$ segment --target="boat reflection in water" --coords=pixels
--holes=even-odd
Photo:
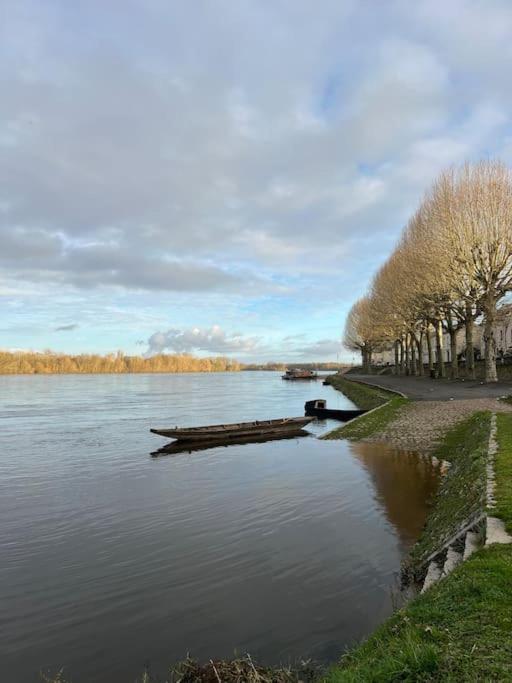
[[[175,441],[166,445],[151,453],[152,457],[185,453],[190,453],[220,447],[258,443],[281,440],[298,438],[308,436],[312,436],[311,433],[303,429],[299,429],[285,433],[271,434],[264,436],[260,435],[248,436],[243,436],[236,438],[227,438],[205,441]]]

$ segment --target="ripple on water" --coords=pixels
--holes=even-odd
[[[331,388],[312,383],[283,383],[275,373],[243,373],[216,375],[184,375],[0,377],[0,501],[2,562],[0,566],[0,627],[6,635],[0,643],[0,660],[22,680],[31,680],[42,666],[65,667],[76,683],[112,683],[134,679],[148,659],[160,671],[189,651],[201,659],[246,651],[270,663],[311,655],[325,660],[338,656],[346,645],[365,635],[392,610],[390,594],[404,553],[422,527],[428,498],[436,487],[439,473],[432,465],[376,444],[366,446],[308,438],[222,448],[153,460],[148,455],[161,442],[147,431],[150,425],[214,423],[302,414],[305,400],[326,397],[332,407],[350,407],[350,403]],[[319,423],[313,431],[330,428]]]

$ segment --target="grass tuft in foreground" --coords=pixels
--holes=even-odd
[[[134,683],[278,683],[312,683],[319,680],[320,672],[319,668],[308,661],[294,667],[279,668],[263,667],[254,662],[248,653],[245,657],[230,660],[212,660],[202,665],[190,657],[173,666],[165,678],[154,677],[149,671],[145,671]],[[70,683],[60,670],[55,676],[41,674],[41,683]]]
[[[508,414],[497,414],[497,432],[498,450],[495,460],[496,492],[497,506],[492,514],[501,518],[505,523],[506,528],[509,533],[512,533],[512,416]]]
[[[177,665],[174,669],[169,683],[217,683],[221,681],[225,683],[287,683],[307,683],[318,679],[318,670],[305,662],[299,669],[289,668],[274,669],[262,667],[254,663],[250,655],[241,658],[232,660],[217,660],[201,665],[192,659],[188,659]]]

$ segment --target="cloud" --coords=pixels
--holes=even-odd
[[[54,293],[83,297],[90,302],[90,320],[101,320],[106,302],[115,296],[131,314],[136,296],[142,313],[151,307],[158,321],[144,330],[165,329],[170,305],[177,330],[186,330],[194,323],[207,331],[215,320],[227,328],[243,320],[245,337],[272,335],[275,324],[286,334],[297,329],[297,309],[309,338],[332,339],[336,334],[333,317],[341,328],[343,313],[390,251],[402,227],[427,186],[442,167],[468,159],[500,155],[512,163],[512,90],[508,87],[512,55],[510,0],[475,2],[471,0],[363,3],[352,0],[323,0],[314,4],[283,0],[278,3],[228,2],[194,4],[130,1],[123,10],[122,23],[115,5],[97,0],[76,4],[68,11],[62,3],[33,0],[4,0],[0,36],[0,240],[0,294],[27,300],[30,288],[44,296],[48,322],[57,314]],[[88,324],[91,345],[99,344],[100,335]],[[122,348],[125,331],[107,342]],[[314,313],[319,301],[327,302],[322,319]],[[278,312],[268,317],[270,298]],[[13,338],[12,345],[33,341]]]
[[[203,329],[196,327],[184,330],[172,328],[164,332],[156,332],[147,340],[148,347],[146,355],[151,355],[168,351],[179,353],[188,352],[205,352],[213,354],[221,354],[254,352],[257,348],[259,340],[257,337],[247,337],[239,333],[226,333],[217,324],[208,329]]]
[[[58,233],[51,233],[38,229],[17,228],[7,232],[0,257],[0,263],[26,279],[36,278],[40,281],[58,282],[89,289],[104,285],[114,285],[129,289],[189,291],[198,291],[224,289],[246,289],[258,282],[264,285],[260,277],[242,272],[232,273],[213,264],[205,262],[184,261],[141,250],[134,243],[131,247],[118,241],[85,243],[68,239]]]
[[[72,324],[64,325],[56,327],[54,331],[72,331],[78,328],[80,324],[74,323]]]
[[[341,339],[321,339],[311,343],[294,349],[294,352],[309,357],[322,357],[326,356],[333,357],[341,352]]]
[[[492,119],[475,133],[463,126],[478,105],[509,111],[512,99],[493,87],[487,98],[485,84],[502,49],[511,52],[501,24],[510,13],[502,2],[481,9],[497,43],[471,88],[453,95],[453,82],[464,75],[465,62],[461,57],[464,33],[472,39],[472,51],[490,47],[487,40],[474,40],[480,12],[465,2],[457,2],[458,31],[443,32],[442,16],[455,13],[440,5],[439,24],[426,33],[421,22],[433,20],[427,2],[413,10],[402,2],[393,3],[366,25],[367,9],[352,2],[338,3],[325,0],[318,8],[223,3],[222,12],[204,6],[201,16],[192,8],[130,2],[118,40],[92,49],[99,24],[107,34],[118,19],[105,3],[92,2],[76,11],[80,28],[69,41],[65,13],[32,0],[8,2],[2,37],[5,66],[0,72],[3,93],[0,184],[4,269],[18,279],[49,280],[85,288],[107,285],[165,291],[206,291],[238,287],[248,279],[264,289],[263,268],[313,267],[312,255],[318,271],[331,258],[324,245],[363,238],[401,226],[397,208],[419,193],[433,169],[429,150],[436,139],[443,146],[442,164],[485,148],[503,122]],[[360,53],[351,49],[364,25],[369,49]],[[238,278],[231,266],[243,263],[246,272]],[[196,49],[191,52],[186,37],[194,34]],[[377,29],[381,22],[394,26],[393,32]],[[13,241],[24,244],[12,254]],[[413,161],[416,173],[406,172]]]

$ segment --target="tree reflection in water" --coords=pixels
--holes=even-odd
[[[437,490],[443,471],[443,464],[436,460],[414,452],[397,449],[384,443],[366,442],[350,442],[350,448],[352,453],[368,472],[374,485],[375,499],[381,506],[389,522],[394,526],[405,549],[409,548],[417,539],[422,529],[433,497]]]

